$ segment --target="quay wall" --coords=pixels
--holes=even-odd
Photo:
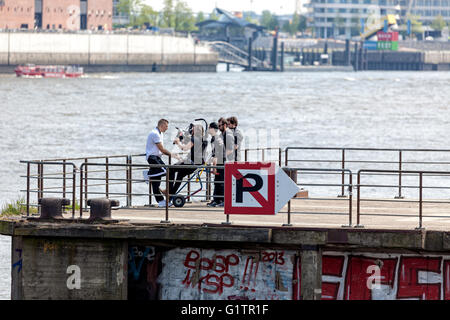
[[[343,228],[327,229],[283,227],[256,227],[213,225],[135,225],[127,223],[91,224],[60,222],[35,222],[2,219],[0,223],[0,234],[12,236],[12,299],[147,299],[232,300],[273,299],[338,300],[403,299],[450,300],[450,232],[418,230],[378,230]]]
[[[27,63],[40,64],[76,64],[84,66],[87,72],[92,70],[123,71],[128,65],[135,71],[149,71],[144,66],[152,66],[151,71],[175,71],[179,70],[206,71],[215,71],[218,58],[217,54],[210,51],[207,47],[196,45],[192,39],[177,37],[157,35],[133,34],[65,34],[14,32],[16,33],[0,33],[0,65],[7,66],[14,66]]]
[[[358,64],[365,64],[365,68],[360,66],[360,69],[367,70],[432,70],[436,71],[443,70],[450,70],[450,51],[367,51],[366,55],[362,51],[358,50],[358,57],[356,57],[354,51],[351,51],[349,59],[347,57],[348,53],[345,51],[332,51],[332,61],[333,65],[346,65],[348,59],[353,66],[356,60]]]

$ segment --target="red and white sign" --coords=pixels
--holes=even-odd
[[[274,163],[250,162],[225,163],[225,197],[224,214],[244,214],[267,215],[274,215],[297,193],[299,189],[297,185],[289,178],[285,172]]]
[[[398,41],[398,32],[388,32],[378,31],[377,34],[377,40],[380,41]]]

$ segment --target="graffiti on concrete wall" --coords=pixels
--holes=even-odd
[[[430,256],[387,254],[364,254],[360,255],[329,253],[324,253],[322,260],[322,299],[355,300],[371,300],[380,299],[385,300],[406,299],[437,300],[450,299],[450,256]]]
[[[156,247],[150,246],[130,246],[128,249],[128,299],[133,300],[153,300],[158,299],[159,287],[156,280],[161,269],[160,262],[161,252]]]
[[[275,299],[301,299],[301,260],[298,251],[268,250],[251,251],[237,250],[222,250],[191,248],[164,249],[151,246],[130,246],[128,266],[128,299],[167,299],[208,300],[212,299],[231,300]],[[322,258],[322,300],[384,300],[407,299],[436,300],[450,300],[450,256],[436,255],[428,255],[334,252],[324,252]]]
[[[292,299],[292,274],[295,251],[262,251],[246,252],[235,250],[220,250],[189,248],[180,248],[165,252],[162,260],[163,268],[158,280],[161,287],[161,299],[189,299],[198,300],[221,299],[225,300],[266,299]]]

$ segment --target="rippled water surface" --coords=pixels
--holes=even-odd
[[[214,73],[126,74],[98,74],[79,79],[24,79],[0,74],[0,151],[0,204],[17,199],[25,185],[25,179],[18,178],[25,173],[25,167],[18,160],[117,154],[138,154],[144,152],[147,135],[160,117],[169,118],[171,126],[185,127],[194,118],[203,117],[209,121],[216,120],[221,116],[237,115],[242,130],[257,129],[279,129],[280,147],[298,146],[449,149],[450,125],[450,72],[369,72],[351,73],[341,72],[269,73],[219,72]],[[9,300],[10,282],[10,238],[0,236],[0,298]]]

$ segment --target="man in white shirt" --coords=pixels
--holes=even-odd
[[[146,149],[146,156],[148,164],[154,164],[165,165],[161,158],[162,154],[169,156],[179,159],[178,155],[171,152],[164,148],[163,143],[163,134],[168,128],[168,120],[164,119],[160,119],[156,128],[152,130],[148,136],[147,140]],[[163,197],[159,188],[161,183],[161,177],[166,174],[166,169],[163,167],[153,167],[148,171],[143,171],[145,180],[151,179],[151,183],[154,196],[157,202],[159,207],[165,207],[166,203]]]

